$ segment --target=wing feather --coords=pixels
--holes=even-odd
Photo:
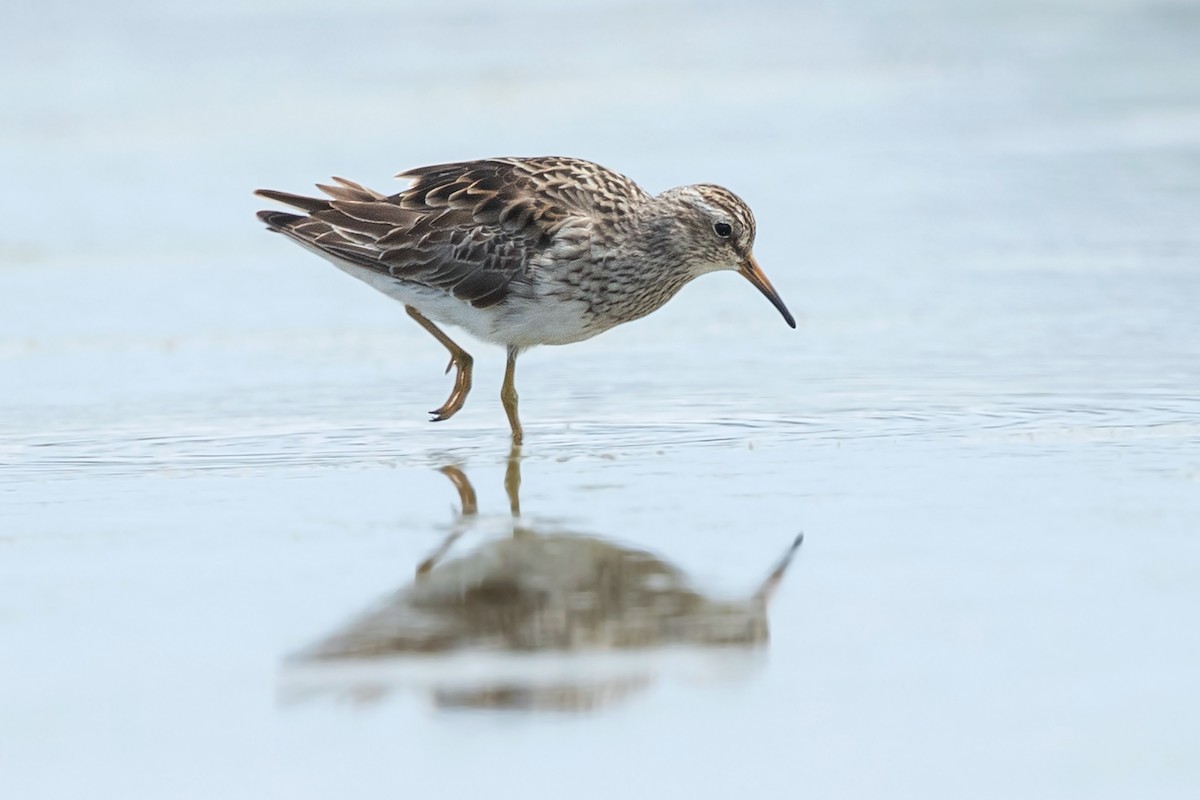
[[[626,210],[621,198],[636,200],[645,193],[631,181],[594,164],[573,159],[550,157],[493,159],[418,167],[397,176],[413,181],[407,189],[389,197],[342,178],[334,178],[335,185],[317,185],[329,199],[313,198],[272,190],[261,190],[256,194],[303,210],[307,216],[261,211],[260,216],[270,227],[331,255],[403,280],[444,290],[480,308],[499,303],[514,292],[530,294],[536,278],[530,265],[536,254],[553,243],[555,235],[570,223],[590,224],[596,214],[619,215]]]

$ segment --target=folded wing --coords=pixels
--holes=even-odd
[[[304,214],[262,210],[258,215],[269,227],[330,256],[403,280],[445,291],[480,308],[499,303],[512,292],[527,293],[532,283],[531,262],[539,251],[551,247],[556,234],[567,224],[589,221],[596,212],[596,185],[596,175],[571,159],[541,158],[537,159],[497,159],[430,166],[403,173],[398,177],[414,180],[410,188],[387,197],[350,181],[335,177],[335,185],[317,185],[328,198],[314,198],[273,190],[259,190],[258,195],[300,209]],[[623,177],[606,171],[598,180],[639,188]]]

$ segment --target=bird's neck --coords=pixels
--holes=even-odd
[[[629,227],[623,235],[616,236],[605,262],[606,290],[602,302],[606,313],[619,323],[642,317],[662,307],[688,282],[697,275],[690,269],[679,243],[683,233],[678,223],[670,215],[652,213],[657,210],[651,207],[634,219],[628,220]]]

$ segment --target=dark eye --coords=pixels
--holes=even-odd
[[[718,222],[714,224],[714,231],[720,238],[727,238],[731,236],[733,230],[730,224],[723,222]]]

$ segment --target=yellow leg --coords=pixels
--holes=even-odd
[[[519,493],[521,482],[520,449],[519,445],[513,444],[507,463],[504,481],[505,490],[509,500],[511,515],[516,518],[521,515]]]
[[[461,409],[465,402],[472,385],[472,376],[473,358],[434,324],[413,307],[406,306],[407,313],[445,347],[450,353],[451,358],[445,372],[456,367],[456,374],[454,386],[448,400],[439,408],[430,412],[433,416],[433,421],[442,421],[451,417]]]
[[[478,505],[477,496],[472,484],[461,469],[451,464],[438,470],[449,478],[458,493],[461,506],[460,518],[478,515]]]
[[[515,364],[519,349],[510,345],[507,350],[507,362],[505,375],[501,391],[501,398],[512,432],[512,443],[514,447],[521,445],[523,440],[523,432],[518,415],[518,396],[515,385]]]
[[[462,509],[456,522],[454,530],[447,536],[439,547],[417,566],[416,575],[419,577],[428,573],[469,527],[467,521],[478,514],[477,496],[473,487],[466,475],[457,467],[448,465],[439,470],[450,479],[458,493]]]

